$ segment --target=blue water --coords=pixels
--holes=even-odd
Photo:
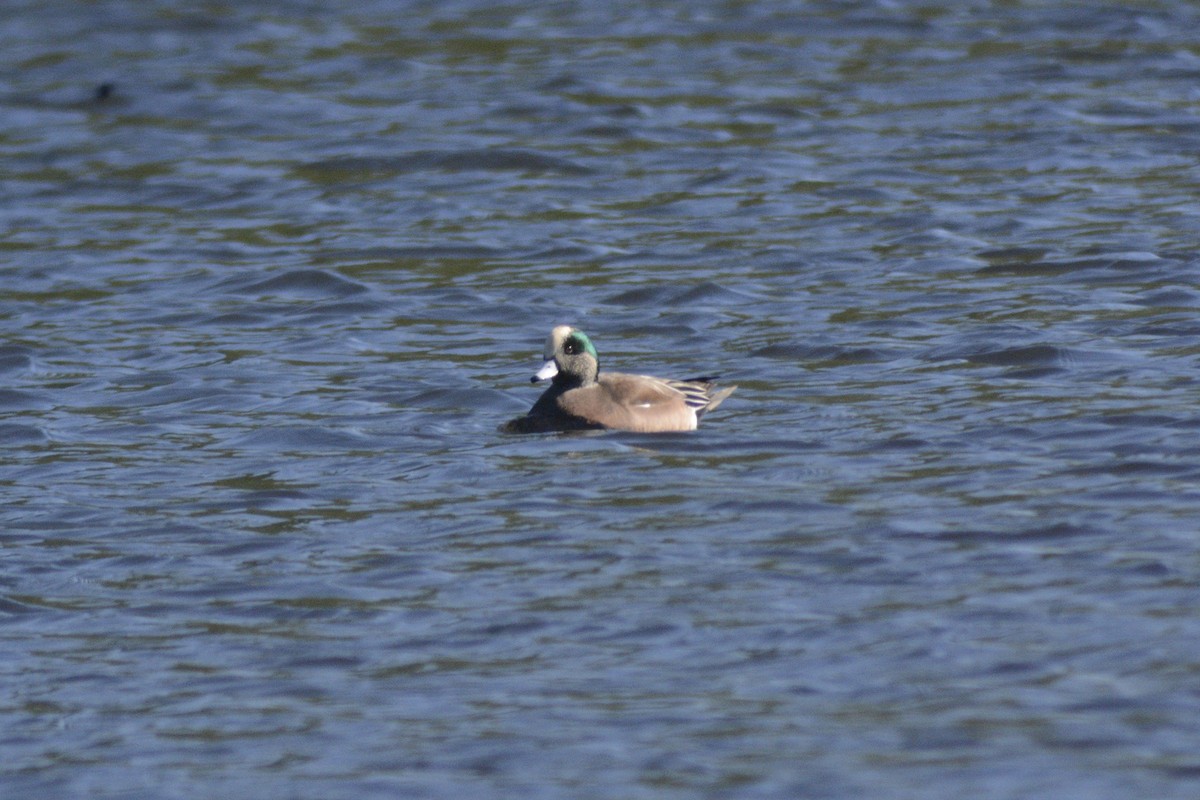
[[[0,153],[3,157],[0,313],[0,797],[575,798],[1194,798],[1200,791],[1200,415],[1197,238],[1200,233],[1200,8],[1188,3],[643,3],[506,5],[463,3],[23,3],[0,9]],[[498,425],[530,408],[544,337],[560,322],[588,331],[606,368],[676,377],[716,373],[740,388],[691,435],[501,435]]]

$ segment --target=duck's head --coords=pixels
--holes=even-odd
[[[530,380],[535,383],[544,380],[553,379],[558,382],[581,383],[585,384],[595,380],[599,368],[597,351],[585,333],[570,326],[560,325],[552,330],[546,341],[543,356],[546,360],[544,365]]]

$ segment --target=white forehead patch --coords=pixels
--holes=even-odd
[[[549,335],[545,343],[543,355],[544,359],[549,360],[554,358],[555,354],[564,340],[569,336],[573,329],[567,325],[561,325],[555,327]]]

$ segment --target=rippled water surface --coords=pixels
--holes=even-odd
[[[1200,10],[1192,3],[564,3],[40,2],[0,10],[0,225],[0,560],[0,795],[16,797],[565,798],[1195,798],[1200,792],[1200,258]],[[497,426],[531,406],[543,337],[562,321],[589,331],[606,367],[678,377],[716,373],[741,388],[691,435],[501,435]]]

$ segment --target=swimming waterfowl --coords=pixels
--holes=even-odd
[[[598,429],[614,429],[641,432],[667,432],[695,430],[705,412],[716,408],[737,386],[715,389],[713,376],[678,380],[611,372],[600,372],[597,352],[587,334],[573,327],[561,324],[553,329],[546,341],[544,352],[545,364],[530,380],[537,382],[549,379],[553,382],[526,415],[510,421],[504,427],[505,431],[521,433]]]

